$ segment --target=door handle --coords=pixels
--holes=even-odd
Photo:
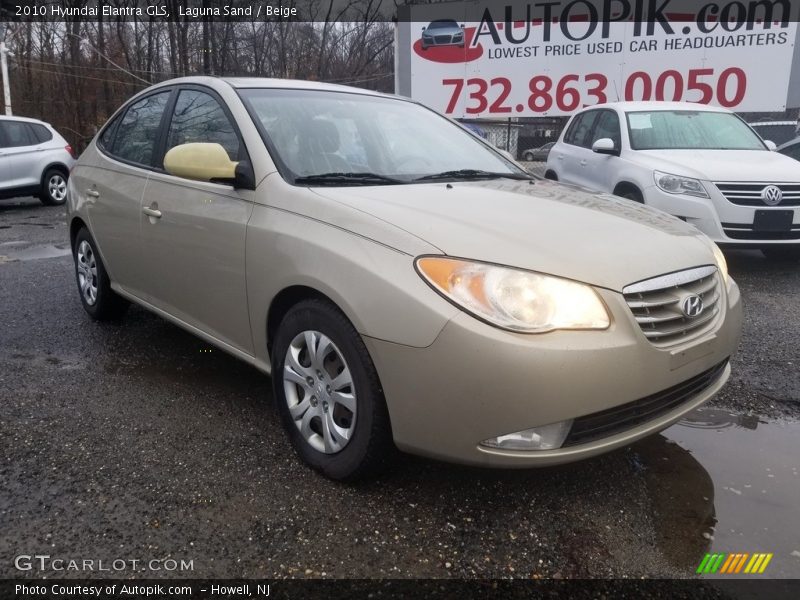
[[[150,217],[157,218],[161,218],[162,214],[160,210],[151,208],[149,207],[143,207],[142,212]]]
[[[86,192],[87,195],[95,198],[99,198],[100,194],[97,190],[93,189],[88,189]]]
[[[580,163],[581,166],[585,167],[587,165],[587,161],[585,160],[581,160]]]

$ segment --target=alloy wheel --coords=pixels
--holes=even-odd
[[[60,203],[66,199],[67,189],[67,184],[65,178],[60,174],[53,174],[48,181],[48,191],[50,196],[53,201]]]
[[[88,305],[92,306],[96,303],[98,286],[96,258],[92,247],[87,241],[83,240],[79,244],[77,252],[77,269],[78,281],[81,293],[85,301]]]

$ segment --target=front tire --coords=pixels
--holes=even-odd
[[[767,259],[778,261],[796,261],[800,260],[800,244],[795,245],[779,246],[767,246],[760,249]]]
[[[62,205],[66,202],[67,196],[67,184],[68,176],[60,169],[51,168],[47,170],[42,180],[42,187],[40,193],[40,199],[43,204],[53,206]]]
[[[377,373],[362,339],[348,320],[334,305],[321,300],[314,299],[297,303],[285,316],[279,326],[272,349],[272,374],[273,390],[284,427],[295,450],[306,464],[334,480],[351,481],[375,475],[383,469],[394,450],[388,413]]]
[[[528,152],[524,153],[523,157],[525,161],[532,162],[534,159],[533,154]]]
[[[83,226],[76,236],[73,247],[73,256],[75,264],[76,279],[82,306],[89,316],[98,321],[117,320],[124,316],[129,303],[113,291],[110,286],[110,281],[99,254],[96,249],[96,244],[88,230]]]

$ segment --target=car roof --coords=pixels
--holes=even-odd
[[[717,106],[686,102],[656,101],[620,101],[597,105],[587,108],[609,108],[618,110],[623,112],[644,111],[672,111],[679,110],[683,111],[690,110],[700,112],[732,112],[727,109]]]
[[[12,115],[0,115],[0,120],[4,121],[9,120],[31,123],[39,124],[47,126],[51,126],[47,123],[38,119],[31,118]]]
[[[387,94],[339,84],[304,80],[255,77],[227,77],[223,78],[207,76],[190,76],[172,79],[162,82],[152,87],[158,87],[190,83],[204,85],[214,88],[225,85],[238,89],[268,88],[273,89],[294,89],[328,91],[336,91],[377,96],[392,96]]]

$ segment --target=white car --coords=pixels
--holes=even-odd
[[[769,258],[800,259],[800,163],[774,151],[775,144],[764,141],[739,117],[726,109],[696,104],[668,102],[619,102],[588,108],[573,116],[548,156],[546,177],[614,194],[661,209],[695,226],[719,244],[760,248]]]
[[[38,196],[44,205],[60,205],[65,203],[67,196],[67,183],[69,175],[77,157],[73,149],[65,139],[49,124],[35,119],[12,116],[0,116],[0,198],[7,198],[25,196]]]

